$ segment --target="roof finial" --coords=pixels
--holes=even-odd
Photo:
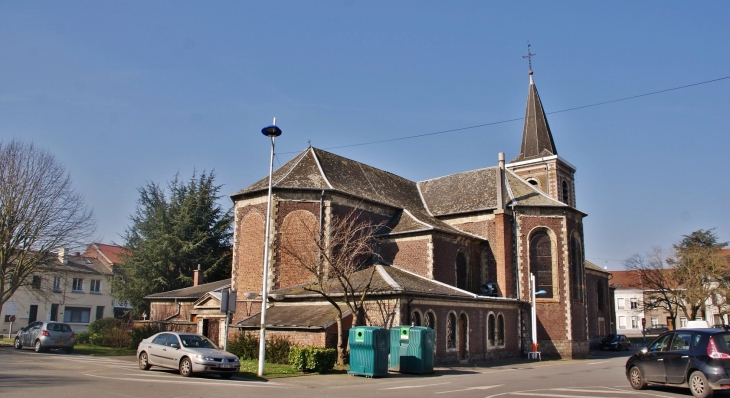
[[[528,59],[529,71],[528,73],[530,76],[531,83],[533,83],[533,81],[532,77],[533,73],[531,63],[531,57],[535,56],[537,54],[533,54],[530,52],[530,48],[531,46],[528,40],[527,45],[527,47],[528,51],[526,56],[523,56],[523,58],[527,58]]]

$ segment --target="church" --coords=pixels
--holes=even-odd
[[[372,280],[364,320],[366,324],[388,328],[400,325],[421,325],[435,329],[435,359],[438,364],[468,363],[499,358],[524,356],[531,348],[531,310],[536,309],[538,347],[544,357],[578,358],[587,356],[591,339],[612,332],[611,302],[607,272],[585,261],[583,223],[586,214],[577,209],[575,190],[576,167],[559,156],[531,71],[520,154],[507,164],[503,154],[494,154],[495,165],[417,182],[317,148],[307,148],[273,172],[272,203],[268,275],[263,275],[265,230],[269,176],[233,194],[235,221],[231,288],[239,294],[231,331],[258,331],[260,324],[262,278],[267,278],[269,293],[266,315],[267,336],[280,335],[302,345],[336,346],[338,316],[346,329],[353,324],[353,314],[345,308],[340,314],[333,305],[305,287],[315,282],[281,246],[287,234],[302,234],[307,225],[326,234],[333,217],[357,210],[360,218],[379,226],[373,229],[377,255],[367,272]],[[531,303],[531,274],[536,278],[536,303]]]

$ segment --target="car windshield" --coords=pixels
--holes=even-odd
[[[617,335],[607,335],[601,340],[604,342],[611,342],[619,339],[619,336]]]
[[[71,332],[71,329],[69,325],[65,324],[53,323],[49,323],[47,326],[47,330],[51,331],[66,332]]]
[[[180,339],[182,343],[183,347],[194,348],[212,348],[214,349],[219,348],[212,341],[207,338],[202,336],[192,335],[179,335]]]
[[[721,333],[713,335],[713,339],[716,344],[717,349],[721,352],[726,354],[730,354],[730,333]]]

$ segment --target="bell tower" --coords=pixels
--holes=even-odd
[[[530,60],[529,78],[530,78],[520,154],[505,166],[513,172],[549,196],[572,207],[576,208],[575,187],[574,176],[576,168],[558,155],[551,131],[537,90],[534,82],[531,64],[531,57],[535,55],[530,53],[530,46],[528,43],[528,55],[523,57]]]

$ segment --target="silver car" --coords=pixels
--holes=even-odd
[[[208,338],[196,334],[177,332],[161,332],[141,341],[137,350],[137,356],[141,370],[149,370],[151,366],[157,366],[174,369],[178,369],[182,376],[188,377],[195,373],[216,373],[227,380],[240,371],[240,362],[236,356],[220,349]]]
[[[73,351],[75,343],[75,335],[68,324],[56,322],[46,322],[38,321],[31,323],[27,326],[20,329],[15,338],[14,345],[14,349],[20,349],[26,346],[34,347],[36,352],[42,352],[54,348],[63,349],[67,354]]]

